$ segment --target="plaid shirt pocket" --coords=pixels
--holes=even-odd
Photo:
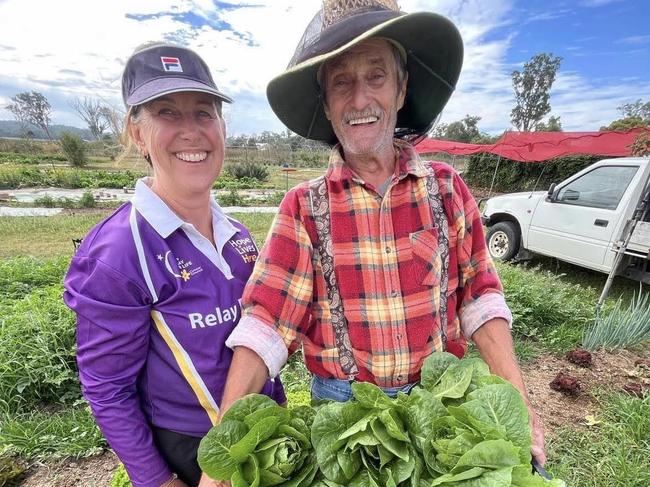
[[[410,234],[410,238],[413,262],[413,267],[416,279],[424,286],[439,287],[441,278],[442,262],[438,240],[438,230],[435,228],[415,232]]]

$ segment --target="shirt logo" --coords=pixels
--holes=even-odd
[[[239,316],[241,299],[231,306],[228,306],[223,308],[216,306],[213,313],[204,314],[200,313],[189,313],[188,318],[192,329],[212,327],[229,323],[234,323]]]
[[[249,263],[253,263],[257,260],[258,254],[257,249],[254,243],[250,237],[234,240],[230,240],[228,242],[231,246],[242,258],[244,262]]]
[[[189,281],[191,277],[203,271],[201,266],[194,267],[192,261],[186,261],[179,258],[175,258],[176,262],[176,267],[178,268],[178,272],[173,269],[170,259],[171,251],[167,251],[164,255],[158,253],[157,258],[160,262],[164,262],[165,267],[168,272],[175,277],[183,279],[185,282]]]
[[[178,72],[182,73],[183,71],[179,58],[175,57],[166,57],[162,56],[161,59],[164,71],[169,72]]]

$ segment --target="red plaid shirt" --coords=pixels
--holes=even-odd
[[[330,205],[332,243],[336,276],[347,322],[354,358],[359,370],[358,380],[371,382],[383,387],[395,387],[418,381],[423,360],[434,351],[445,349],[439,316],[441,258],[437,234],[426,190],[427,164],[433,167],[449,224],[449,271],[447,301],[447,340],[464,342],[460,320],[468,321],[469,335],[484,322],[496,316],[511,320],[496,271],[487,253],[479,211],[467,187],[455,171],[444,163],[422,163],[411,146],[395,141],[401,154],[393,178],[384,196],[379,195],[371,184],[364,183],[344,162],[338,150],[333,150],[326,176]],[[229,345],[244,345],[257,351],[274,373],[268,357],[278,352],[259,348],[277,348],[280,340],[291,353],[302,345],[307,368],[320,377],[347,379],[339,364],[339,355],[331,322],[327,290],[318,255],[313,249],[317,236],[311,215],[308,183],[302,183],[285,196],[243,296],[244,316]]]

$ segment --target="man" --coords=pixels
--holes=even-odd
[[[307,368],[313,373],[312,397],[345,400],[351,398],[350,380],[372,381],[391,395],[409,390],[419,379],[422,362],[434,351],[447,350],[462,357],[466,338],[473,341],[493,372],[509,380],[519,389],[530,410],[534,428],[532,453],[542,464],[545,460],[542,427],[530,404],[514,352],[509,328],[512,318],[503,298],[501,286],[487,251],[477,206],[459,175],[442,163],[423,163],[405,138],[414,139],[428,130],[450,96],[458,78],[462,61],[462,41],[451,21],[431,13],[403,14],[393,1],[354,1],[354,8],[344,1],[327,1],[306,32],[287,71],[270,82],[267,93],[275,113],[292,130],[306,137],[335,144],[326,176],[292,189],[284,198],[268,240],[243,296],[243,318],[226,343],[235,351],[221,407],[222,414],[239,397],[259,390],[266,378],[277,376],[289,353],[302,346]]]

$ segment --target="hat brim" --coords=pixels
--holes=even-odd
[[[232,99],[219,91],[203,83],[191,79],[178,77],[161,77],[149,81],[140,86],[127,98],[126,103],[129,107],[142,104],[168,94],[183,92],[198,92],[210,94],[223,101],[223,102],[232,103]]]
[[[325,116],[317,74],[322,64],[364,40],[373,37],[383,37],[395,41],[405,48],[407,55],[407,68],[409,76],[404,107],[398,112],[397,127],[425,131],[441,112],[453,92],[459,77],[463,59],[463,45],[461,36],[454,24],[443,16],[429,12],[418,12],[401,16],[381,23],[332,51],[308,59],[288,69],[283,73],[271,80],[267,88],[267,97],[273,110],[281,121],[292,131],[304,137],[332,144],[337,141],[331,125]]]

